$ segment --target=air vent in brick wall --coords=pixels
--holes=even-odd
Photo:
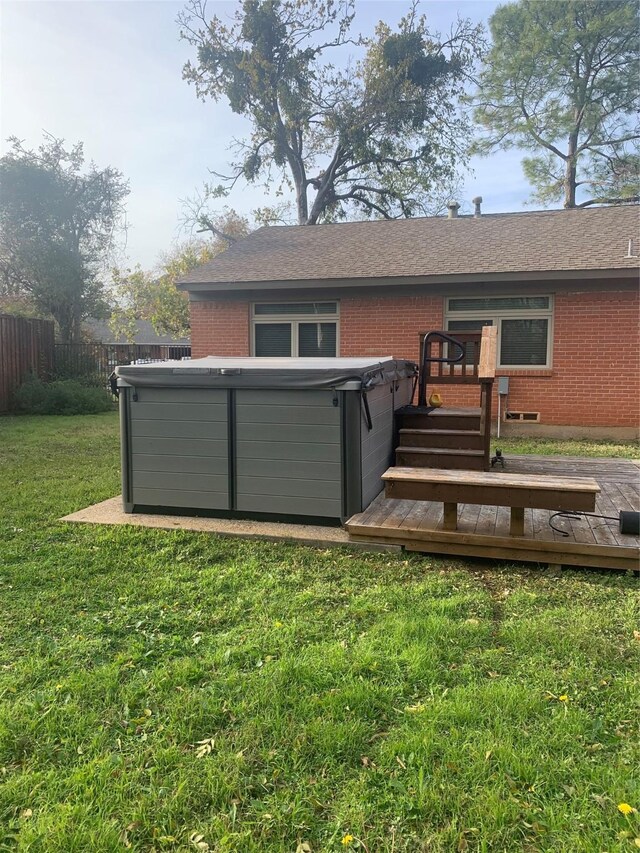
[[[540,412],[526,412],[508,411],[505,415],[505,421],[532,422],[540,422]]]

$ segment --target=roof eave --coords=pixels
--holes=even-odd
[[[401,285],[422,285],[513,282],[518,281],[539,281],[614,278],[638,278],[639,268],[635,267],[603,268],[572,270],[549,270],[510,272],[487,272],[468,274],[447,274],[424,276],[411,276],[360,278],[330,278],[299,280],[284,280],[219,282],[181,281],[176,284],[178,290],[196,293],[208,292],[221,293],[240,291],[283,290],[310,290],[326,288],[352,288]]]

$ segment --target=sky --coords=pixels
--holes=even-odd
[[[208,169],[225,172],[232,140],[244,137],[251,126],[244,118],[234,115],[225,103],[199,102],[192,87],[181,79],[183,63],[194,55],[191,47],[179,38],[176,16],[184,4],[154,0],[1,0],[0,5],[0,154],[7,150],[6,137],[17,136],[30,148],[41,143],[43,130],[71,144],[82,140],[87,160],[117,168],[130,180],[131,191],[127,206],[126,262],[152,268],[161,253],[186,236],[181,228],[182,200],[192,197],[209,177]],[[471,162],[475,173],[468,176],[459,200],[470,211],[472,197],[482,194],[484,213],[521,210],[530,192],[520,166],[521,152],[503,152]],[[490,0],[426,0],[420,5],[432,28],[447,31],[458,14],[485,23],[499,3]],[[378,19],[394,25],[409,5],[403,0],[357,0],[354,30],[370,35]],[[241,186],[224,202],[244,214],[267,203],[262,186]],[[231,16],[236,3],[209,1],[208,10],[222,18]]]

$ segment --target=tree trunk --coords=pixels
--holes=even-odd
[[[330,203],[335,194],[335,185],[334,183],[336,170],[340,164],[343,153],[342,145],[338,144],[332,158],[330,165],[321,175],[321,179],[318,186],[314,183],[316,190],[316,195],[309,213],[307,224],[316,225],[320,217]]]
[[[304,182],[300,182],[296,176],[295,181],[295,186],[298,222],[299,225],[306,225],[308,222],[308,203],[306,191],[306,185]]]
[[[57,320],[60,339],[60,342],[64,344],[70,344],[73,342],[72,337],[72,320],[66,311],[63,313],[53,313],[54,319]]]
[[[61,343],[67,344],[71,344],[80,342],[81,336],[81,321],[79,307],[69,300],[63,303],[51,308],[51,313],[58,326],[58,335]]]
[[[576,208],[576,167],[574,159],[570,159],[566,163],[564,187],[564,193],[565,197],[564,206],[565,209]]]
[[[307,184],[305,166],[302,158],[290,143],[283,122],[279,120],[275,133],[275,146],[286,158],[294,181],[298,221],[299,225],[307,224],[308,216]]]
[[[325,192],[323,188],[318,191],[306,224],[312,225],[316,225],[324,207]]]
[[[74,314],[72,322],[71,338],[72,338],[71,342],[75,344],[81,343],[82,337],[82,321],[80,316],[80,312],[78,308],[74,307]]]
[[[308,218],[308,209],[307,186],[306,173],[303,161],[290,149],[288,159],[293,177],[295,188],[297,210],[298,224],[303,225],[307,224]]]
[[[576,153],[577,145],[577,132],[570,135],[568,143],[568,155],[565,166],[564,195],[565,196],[564,207],[566,209],[576,208],[577,157]]]

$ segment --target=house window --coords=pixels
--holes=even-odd
[[[497,326],[498,358],[498,368],[549,368],[551,364],[553,301],[551,296],[532,296],[506,297],[451,297],[446,300],[445,318],[446,328],[449,332],[477,330],[486,325]]]
[[[295,303],[257,303],[252,306],[252,329],[253,355],[257,357],[334,357],[338,355],[339,312],[337,302],[299,302]]]

